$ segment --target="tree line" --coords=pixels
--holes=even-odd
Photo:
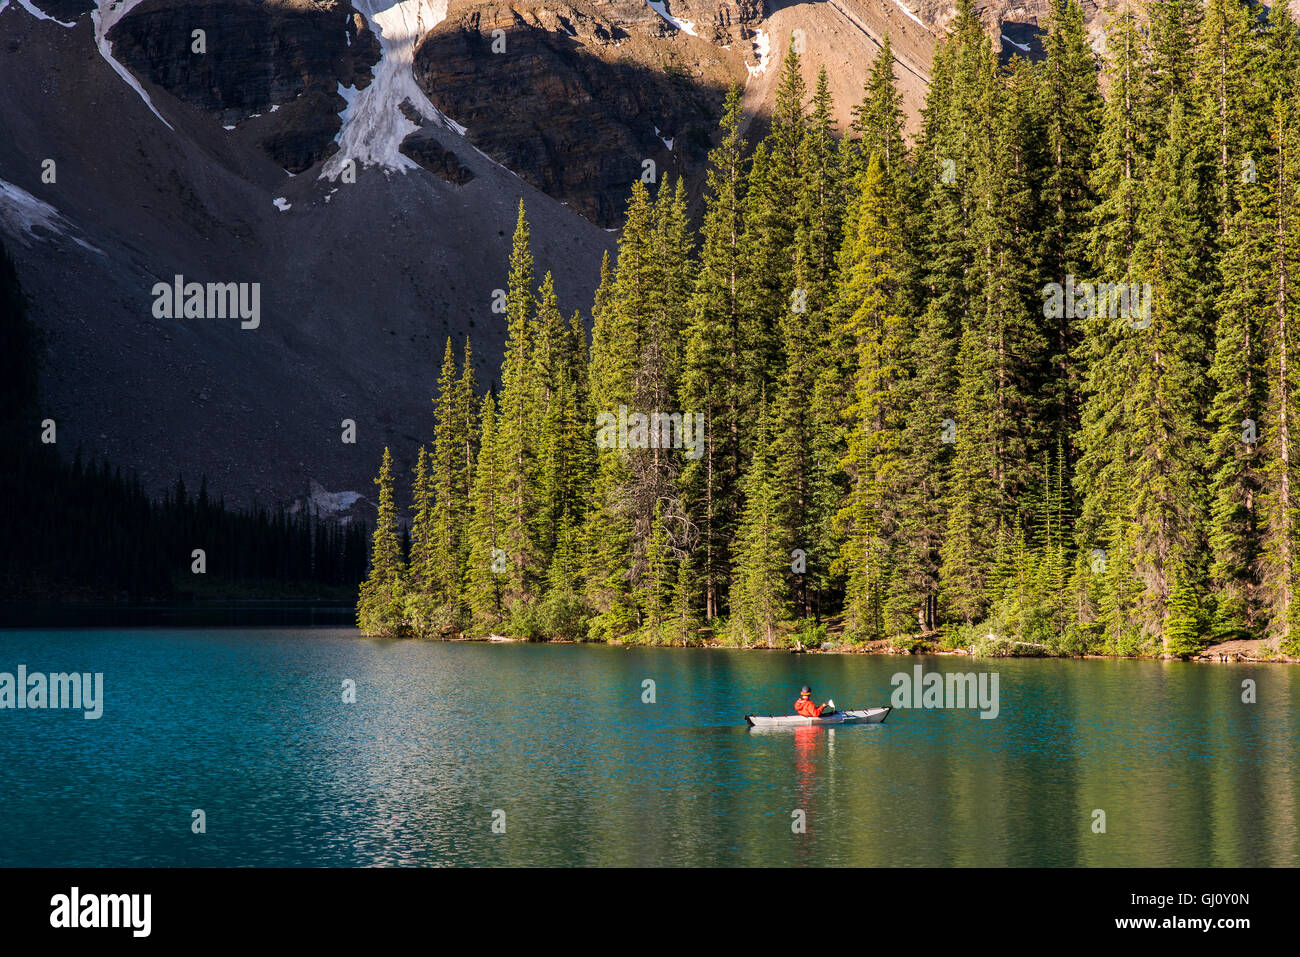
[[[768,132],[752,147],[743,139],[739,91],[730,91],[709,165],[702,218],[692,224],[682,183],[633,184],[615,265],[606,259],[591,311],[590,342],[581,315],[562,316],[549,273],[537,286],[522,203],[508,269],[507,342],[498,386],[478,398],[466,344],[459,360],[448,341],[429,445],[419,451],[405,550],[386,450],[369,576],[359,595],[358,622],[369,633],[432,635],[462,632],[656,642],[820,643],[832,630],[848,639],[1039,645],[1054,653],[1190,654],[1223,637],[1262,637],[1291,654],[1300,650],[1297,550],[1291,282],[1299,257],[1300,42],[1285,4],[1170,0],[1112,10],[1101,55],[1090,45],[1079,0],[1052,0],[1041,61],[1000,61],[969,0],[963,0],[937,51],[918,136],[908,144],[888,38],[871,66],[849,130],[837,130],[825,70],[808,91],[795,50],[787,50]],[[698,414],[700,436],[683,435]]]
[[[290,593],[344,596],[366,576],[369,531],[365,524],[346,525],[301,511],[293,515],[282,506],[233,509],[209,496],[205,477],[196,494],[188,490],[181,475],[170,490],[159,496],[148,494],[135,474],[125,475],[106,460],[84,462],[79,452],[66,462],[52,445],[40,441],[43,418],[38,391],[39,334],[27,318],[27,305],[12,259],[0,244],[0,518],[0,597],[7,599],[106,599],[163,600],[197,596],[280,597]],[[193,550],[203,549],[203,574],[195,574]]]

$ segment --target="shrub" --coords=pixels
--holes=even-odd
[[[510,604],[506,611],[502,628],[506,636],[534,641],[544,640],[546,635],[540,607],[536,603],[524,601],[515,601]]]
[[[570,589],[557,589],[548,592],[540,607],[540,626],[547,636],[563,640],[582,641],[587,638],[590,614],[585,602],[580,595]]]
[[[436,602],[433,597],[425,593],[409,593],[404,597],[403,616],[408,624],[409,631],[415,638],[442,638],[455,631],[457,624],[453,608]]]
[[[805,618],[796,621],[794,631],[789,639],[789,643],[800,642],[805,648],[814,649],[822,647],[826,640],[828,627],[826,623],[818,623],[814,618]]]

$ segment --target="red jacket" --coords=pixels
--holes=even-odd
[[[806,696],[801,696],[795,704],[795,710],[798,714],[809,717],[819,717],[826,706],[816,706],[811,698]]]

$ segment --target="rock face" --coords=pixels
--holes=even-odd
[[[95,0],[38,0],[36,7],[60,22],[69,23],[95,8],[96,4]]]
[[[465,127],[472,143],[531,183],[603,227],[620,224],[631,183],[652,168],[656,182],[666,173],[692,173],[703,164],[727,87],[746,78],[738,57],[674,27],[642,3],[575,0],[520,0],[496,5],[453,0],[446,19],[425,36],[415,53],[414,77],[436,107]],[[731,18],[734,7],[726,4],[719,31],[744,28]]]
[[[475,174],[470,168],[462,165],[454,152],[443,147],[423,130],[409,135],[401,144],[402,153],[416,161],[423,167],[448,182],[458,185],[464,185],[473,179]]]
[[[115,57],[133,72],[249,135],[283,167],[296,174],[332,153],[345,103],[338,86],[366,87],[380,54],[379,43],[363,19],[346,0],[277,0],[265,3],[254,0],[144,0],[108,33]],[[196,52],[195,30],[203,30],[203,52]]]
[[[752,135],[759,135],[775,95],[776,77],[791,44],[802,46],[805,82],[812,88],[819,67],[826,66],[841,128],[849,123],[871,62],[888,33],[898,60],[897,75],[913,133],[918,128],[933,48],[956,11],[953,0],[672,0],[651,6],[644,0],[450,0],[446,19],[426,34],[416,51],[414,76],[433,104],[464,126],[473,144],[529,182],[603,226],[620,225],[630,183],[652,162],[657,176],[669,171],[687,176],[697,188],[726,89],[734,82],[744,88],[746,113],[760,121]],[[1005,57],[1043,53],[1037,35],[1050,7],[1050,0],[986,0],[978,6],[983,21]],[[1084,0],[1087,16],[1098,19],[1098,0]]]
[[[408,483],[416,448],[432,436],[432,399],[447,337],[459,346],[470,338],[480,390],[491,386],[499,370],[507,323],[492,310],[495,290],[506,286],[512,233],[520,201],[526,206],[538,276],[551,271],[564,313],[589,309],[604,253],[612,251],[613,237],[481,155],[452,130],[426,124],[420,162],[442,171],[357,164],[355,181],[314,176],[322,164],[290,177],[256,137],[257,124],[280,119],[289,105],[226,132],[219,116],[154,84],[147,75],[124,77],[96,42],[89,16],[70,29],[37,17],[12,0],[0,13],[0,237],[13,257],[41,337],[42,416],[57,420],[60,452],[107,458],[154,492],[207,475],[210,493],[234,505],[267,505],[310,496],[321,509],[367,494],[384,447],[392,448],[399,486]],[[154,287],[179,275],[198,283],[233,283],[259,290],[256,328],[230,317],[158,318]],[[57,182],[42,177],[44,157],[57,158]],[[355,423],[355,443],[340,441],[344,419]]]
[[[656,182],[668,173],[686,175],[698,197],[702,170],[728,86],[743,86],[746,115],[762,123],[774,100],[776,76],[792,41],[803,46],[804,79],[811,87],[819,67],[826,66],[841,128],[848,124],[870,64],[888,33],[898,61],[896,72],[911,133],[917,132],[934,46],[956,15],[956,0],[652,0],[554,0],[431,0],[423,4],[413,68],[415,80],[433,105],[467,129],[468,140],[495,160],[600,226],[620,225],[629,186],[652,166]],[[339,90],[366,88],[381,57],[380,24],[417,16],[414,0],[144,0],[131,6],[109,33],[115,57],[134,73],[215,117],[236,137],[259,148],[290,173],[305,171],[334,153],[345,101]],[[1052,0],[976,0],[977,11],[1002,56],[1039,57]],[[465,165],[424,136],[412,134],[402,152],[451,183],[465,183]],[[65,24],[84,18],[96,0],[28,0]],[[1089,31],[1099,39],[1108,19],[1103,0],[1082,0]],[[193,50],[193,30],[205,32],[206,53]]]
[[[454,152],[442,146],[423,122],[417,110],[406,100],[400,107],[406,118],[422,128],[406,136],[400,146],[401,152],[417,162],[424,168],[450,183],[462,185],[472,180],[476,174],[469,167],[462,165]]]
[[[849,122],[867,71],[886,34],[893,40],[904,103],[914,133],[928,78],[931,51],[956,11],[954,0],[656,0],[653,7],[645,0],[445,0],[445,19],[424,21],[414,55],[414,79],[433,105],[466,129],[475,147],[601,227],[620,226],[633,180],[685,174],[697,194],[726,89],[733,83],[743,86],[746,114],[762,122],[774,99],[776,74],[793,39],[804,47],[804,77],[811,87],[820,66],[827,67],[841,127]],[[376,32],[398,0],[141,0],[109,33],[115,57],[134,73],[217,118],[232,135],[256,146],[286,170],[298,174],[334,154],[345,102],[341,88],[363,89],[371,82],[382,51]],[[1041,56],[1039,33],[1051,0],[976,0],[981,18],[1004,55]],[[412,133],[401,152],[453,184],[468,182],[466,166],[427,136]],[[73,21],[95,5],[91,0],[33,0],[54,15]],[[1083,0],[1094,33],[1105,24],[1099,0]],[[194,50],[195,30],[204,30],[205,52]]]

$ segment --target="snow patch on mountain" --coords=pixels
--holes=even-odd
[[[171,130],[175,129],[159,112],[136,78],[120,63],[112,57],[112,44],[105,38],[116,23],[143,0],[97,0],[97,8],[91,13],[97,47],[104,58],[113,68],[137,93],[158,119]]]
[[[665,21],[679,30],[691,36],[698,36],[694,23],[674,17],[668,13],[665,0],[647,0],[647,5]]]
[[[756,30],[753,42],[754,53],[760,62],[757,66],[746,63],[746,67],[750,78],[762,75],[766,72],[770,59],[770,37],[763,30]]]
[[[923,21],[899,0],[894,0],[895,5],[907,16],[928,32],[930,27]]]
[[[1013,40],[1004,34],[1002,34],[1001,39],[1007,43],[1026,53],[1030,52],[1030,46],[1021,44]]]
[[[52,206],[17,186],[0,179],[0,226],[25,246],[30,246],[32,237],[40,239],[44,238],[37,229],[68,238],[83,248],[103,255],[101,250],[69,234],[72,225]]]
[[[364,166],[378,166],[404,172],[419,165],[399,151],[402,140],[420,128],[402,113],[401,106],[406,101],[426,120],[438,123],[462,136],[467,130],[444,115],[434,106],[415,81],[412,69],[414,49],[420,38],[446,17],[448,0],[355,0],[353,7],[365,16],[381,47],[381,58],[374,68],[372,82],[363,89],[338,87],[348,106],[341,112],[342,126],[336,138],[340,148],[324,165],[320,178],[336,179],[350,159]]]
[[[349,491],[330,492],[314,478],[309,480],[310,495],[305,504],[310,514],[326,517],[333,516],[346,512],[364,498],[359,492]],[[297,502],[289,509],[290,513],[297,513],[300,507]],[[345,515],[340,517],[343,524],[347,523],[350,517]]]
[[[76,24],[63,22],[45,13],[29,0],[18,0],[18,3],[33,16],[40,20],[49,21],[66,28],[74,28]],[[0,6],[0,12],[7,6],[7,0],[4,4]]]

